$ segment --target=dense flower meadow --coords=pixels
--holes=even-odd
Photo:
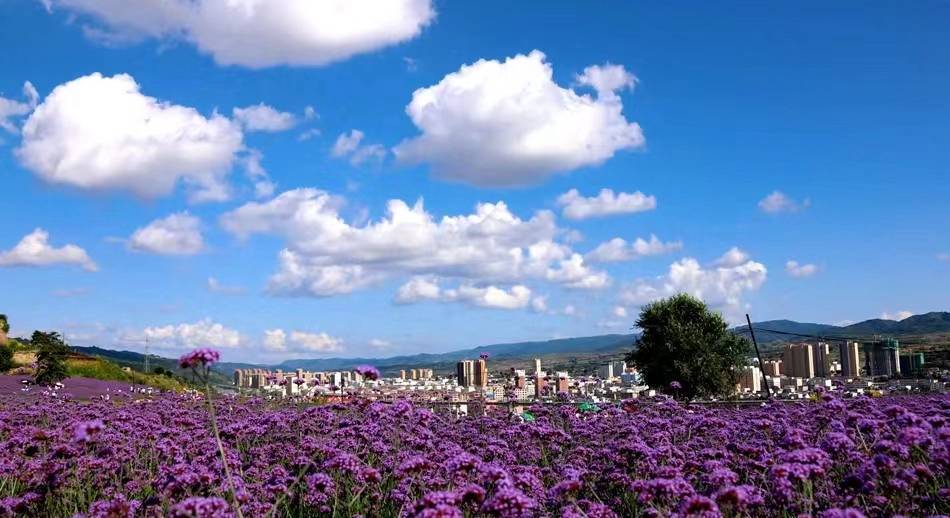
[[[588,516],[836,516],[950,515],[950,396],[839,399],[827,393],[818,401],[768,404],[751,408],[710,408],[667,401],[634,402],[586,412],[571,404],[532,407],[535,419],[526,423],[504,410],[479,417],[447,417],[404,401],[310,405],[221,397],[215,403],[217,422],[232,478],[229,483],[210,424],[207,403],[201,395],[125,396],[76,401],[56,397],[30,398],[9,394],[0,396],[0,516],[235,516],[231,486],[244,516]]]

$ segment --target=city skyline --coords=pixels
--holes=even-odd
[[[342,44],[274,37],[294,28],[285,18],[247,25],[264,44],[258,48],[228,39],[218,18],[194,19],[171,11],[122,14],[101,2],[5,2],[0,42],[12,51],[0,56],[0,172],[5,176],[0,221],[0,281],[10,294],[0,311],[10,316],[14,337],[36,329],[59,330],[74,344],[138,350],[147,336],[155,353],[168,357],[197,346],[216,345],[229,360],[275,364],[287,358],[382,357],[547,338],[628,333],[642,304],[681,291],[697,294],[734,324],[748,311],[756,321],[784,318],[830,324],[948,309],[950,242],[940,230],[950,223],[946,138],[950,109],[941,101],[950,82],[949,10],[938,7],[927,13],[899,6],[847,7],[742,4],[736,17],[717,17],[718,7],[697,4],[688,16],[669,7],[617,3],[583,11],[551,4],[542,13],[526,5],[393,2],[392,24],[350,27]]]

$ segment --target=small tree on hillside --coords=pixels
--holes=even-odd
[[[6,345],[0,344],[0,375],[13,367],[13,361],[14,353],[12,347]]]
[[[34,382],[39,385],[49,386],[65,379],[68,375],[66,361],[70,350],[57,332],[46,333],[39,331],[35,331],[31,338],[32,345],[37,348],[36,361],[36,370],[34,376]]]
[[[9,333],[10,328],[7,316],[4,314],[0,314],[0,329],[4,334]]]
[[[751,344],[744,338],[729,332],[727,322],[718,314],[710,311],[701,300],[686,294],[681,294],[651,304],[643,308],[636,325],[643,331],[636,343],[636,347],[627,357],[641,372],[647,385],[657,388],[668,388],[674,382],[679,385],[675,390],[677,395],[689,399],[697,397],[726,396],[734,393],[741,369],[751,348]]]

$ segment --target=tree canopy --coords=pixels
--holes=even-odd
[[[8,333],[10,328],[7,316],[4,314],[0,314],[0,331],[4,334]]]
[[[733,394],[742,368],[751,349],[751,345],[745,338],[731,333],[725,320],[717,313],[712,312],[701,300],[686,294],[680,294],[667,299],[660,300],[644,307],[636,323],[642,332],[628,358],[642,374],[646,383],[653,388],[668,388],[673,384],[677,395],[690,399],[698,397],[727,396]]]
[[[68,376],[66,361],[69,353],[68,347],[58,333],[35,331],[31,338],[32,345],[37,348],[36,361],[36,370],[34,376],[34,382],[39,385],[52,385],[64,379]]]

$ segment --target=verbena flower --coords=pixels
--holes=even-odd
[[[360,365],[353,370],[368,380],[376,380],[380,377],[380,373],[378,369],[372,366],[368,365]]]
[[[179,364],[181,368],[186,368],[209,367],[220,360],[220,353],[214,349],[206,348],[201,348],[190,352],[180,357]]]

